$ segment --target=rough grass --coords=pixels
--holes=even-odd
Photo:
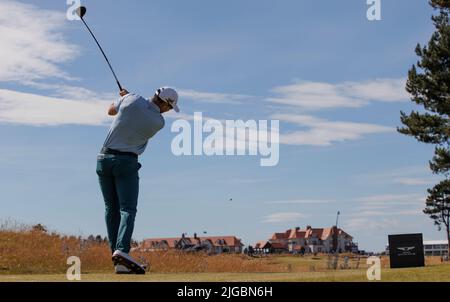
[[[66,262],[68,257],[75,256],[80,257],[82,273],[111,271],[113,269],[110,252],[106,243],[88,242],[79,238],[62,236],[54,233],[50,234],[40,231],[36,231],[25,228],[18,230],[0,230],[0,274],[42,274],[65,273],[68,267]],[[190,254],[177,251],[160,251],[156,252],[142,253],[137,252],[131,253],[134,257],[150,264],[150,273],[203,273],[212,272],[216,273],[225,272],[281,272],[286,271],[288,265],[270,263],[267,259],[252,258],[244,255],[226,254],[210,256],[200,253]]]
[[[10,229],[0,227],[0,281],[66,281],[65,273],[68,267],[66,261],[69,256],[77,256],[81,258],[82,281],[244,281],[367,281],[366,274],[367,265],[365,257],[360,259],[349,255],[348,268],[343,268],[345,255],[340,256],[337,270],[330,270],[329,265],[328,255],[308,256],[303,257],[286,255],[270,256],[255,258],[233,254],[226,254],[211,256],[204,254],[190,254],[173,251],[165,252],[133,253],[133,256],[150,263],[150,270],[146,276],[114,276],[109,249],[105,243],[87,242],[81,238],[62,236],[58,234],[38,231],[25,227]],[[382,257],[382,281],[450,281],[450,264],[442,264],[438,257],[426,257],[427,267],[410,269],[389,269],[389,261],[388,257]]]
[[[85,243],[77,237],[63,237],[57,234],[48,234],[43,232],[30,230],[21,230],[20,232],[9,230],[0,231],[0,273],[5,274],[15,273],[24,274],[55,273],[60,273],[67,270],[67,258],[73,255],[80,257],[82,264],[91,270],[103,270],[111,264],[108,248],[105,244],[91,243]]]

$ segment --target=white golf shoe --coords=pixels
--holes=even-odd
[[[132,274],[132,271],[126,267],[120,264],[116,264],[118,265],[115,265],[115,273],[118,274]]]
[[[119,250],[116,250],[113,254],[112,259],[114,263],[115,266],[120,265],[121,265],[128,269],[134,274],[145,274],[145,267],[138,262],[130,256],[127,254]]]

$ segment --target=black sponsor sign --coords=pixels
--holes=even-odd
[[[424,255],[423,238],[422,234],[401,234],[399,235],[389,235],[389,242],[390,264],[390,268],[420,267],[425,266],[424,259]]]

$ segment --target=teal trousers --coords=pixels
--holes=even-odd
[[[98,155],[96,170],[105,205],[105,216],[108,238],[110,246],[112,252],[119,250],[128,254],[131,247],[131,242],[137,209],[139,189],[139,176],[138,172],[141,166],[137,159],[127,155]]]

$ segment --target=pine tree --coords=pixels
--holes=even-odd
[[[444,225],[446,229],[448,236],[447,238],[450,243],[449,223],[450,225],[450,180],[446,179],[438,184],[433,188],[428,190],[429,195],[426,201],[426,207],[424,213],[429,215],[434,221],[440,231],[443,225]]]
[[[442,175],[446,178],[433,188],[428,190],[429,195],[426,201],[426,207],[424,211],[435,223],[439,229],[445,228],[450,251],[450,182],[449,178],[450,174],[450,26],[449,22],[450,8],[450,0],[430,0],[430,6],[439,11],[438,15],[432,17],[436,29],[427,45],[423,47],[419,44],[416,48],[416,53],[421,60],[409,70],[406,89],[412,96],[411,100],[426,109],[422,112],[414,111],[408,115],[401,111],[401,121],[406,127],[398,129],[399,133],[414,137],[421,142],[435,145],[435,153],[430,163],[430,167],[433,173]]]

